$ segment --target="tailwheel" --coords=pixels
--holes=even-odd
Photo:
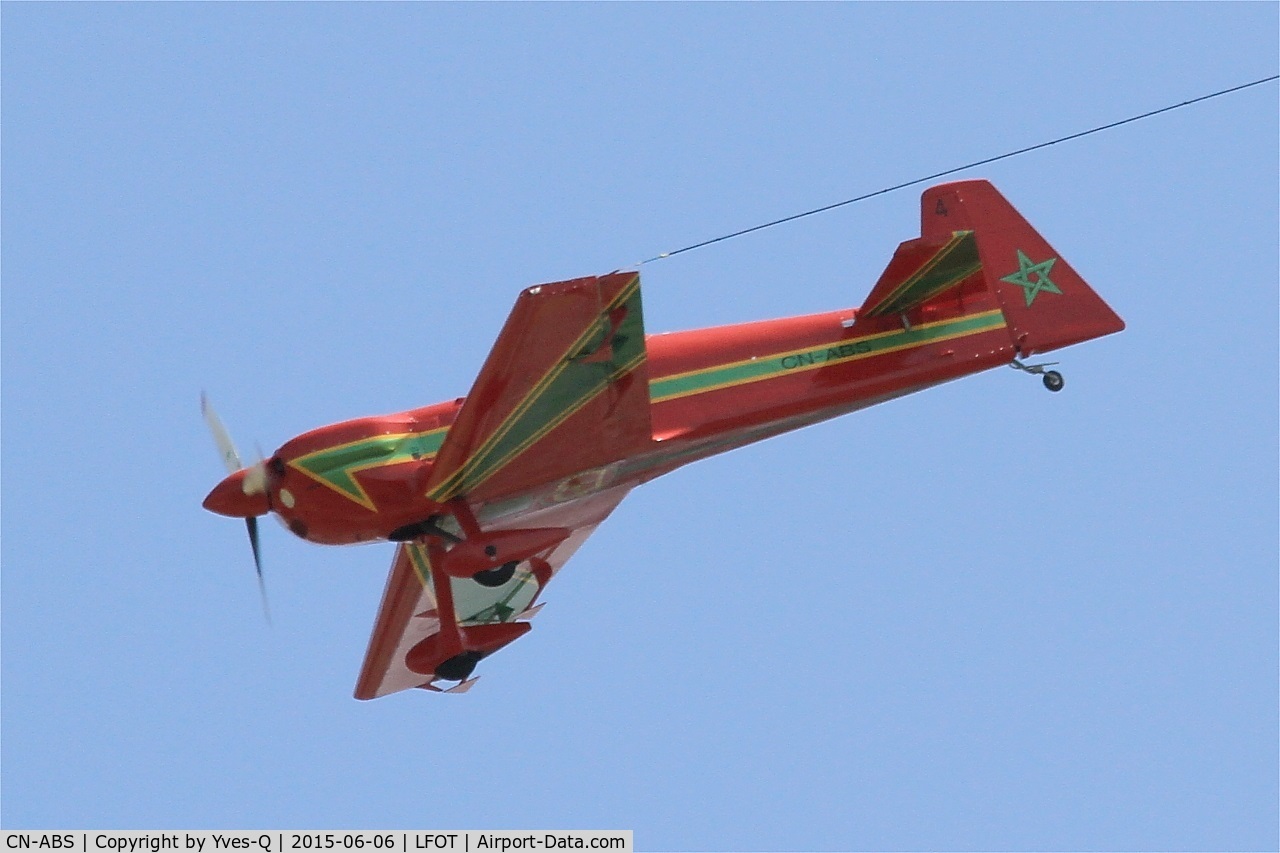
[[[1044,386],[1051,392],[1058,392],[1064,387],[1065,381],[1061,373],[1055,370],[1046,370],[1047,367],[1058,364],[1058,362],[1050,362],[1032,365],[1024,363],[1015,357],[1008,366],[1033,375],[1041,375]]]

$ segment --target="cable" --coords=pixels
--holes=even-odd
[[[637,266],[670,257],[747,234],[824,212],[969,169],[988,164],[1148,118],[1160,114],[1280,79],[1280,74],[1267,77],[1113,122],[999,155],[983,159],[841,201],[771,221],[700,242],[641,261]]]

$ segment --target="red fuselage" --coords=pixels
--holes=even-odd
[[[913,308],[904,314],[859,319],[849,310],[646,337],[652,439],[647,449],[604,467],[486,502],[474,508],[484,522],[608,487],[639,484],[687,463],[942,382],[1010,362],[1017,354],[1003,315],[991,295],[976,292],[964,300]],[[443,507],[425,495],[433,459],[464,400],[460,399],[395,414],[346,421],[316,429],[284,443],[268,462],[266,495],[245,496],[239,473],[228,478],[207,497],[205,507],[233,517],[275,511],[298,536],[322,544],[346,544],[386,539],[396,529],[439,513]]]

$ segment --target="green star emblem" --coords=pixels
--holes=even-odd
[[[1049,279],[1049,273],[1058,258],[1051,258],[1039,263],[1033,263],[1023,251],[1019,249],[1017,254],[1020,270],[1014,273],[1003,277],[999,280],[1016,285],[1024,289],[1026,305],[1030,307],[1041,291],[1060,295],[1062,291]]]
[[[503,602],[498,602],[477,612],[463,621],[488,624],[504,622],[508,621],[515,610]]]

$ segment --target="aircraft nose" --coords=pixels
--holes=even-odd
[[[252,517],[266,514],[270,508],[267,493],[258,490],[253,494],[245,494],[245,476],[252,469],[242,469],[231,474],[224,479],[208,494],[203,503],[204,508],[212,512],[231,517]]]

